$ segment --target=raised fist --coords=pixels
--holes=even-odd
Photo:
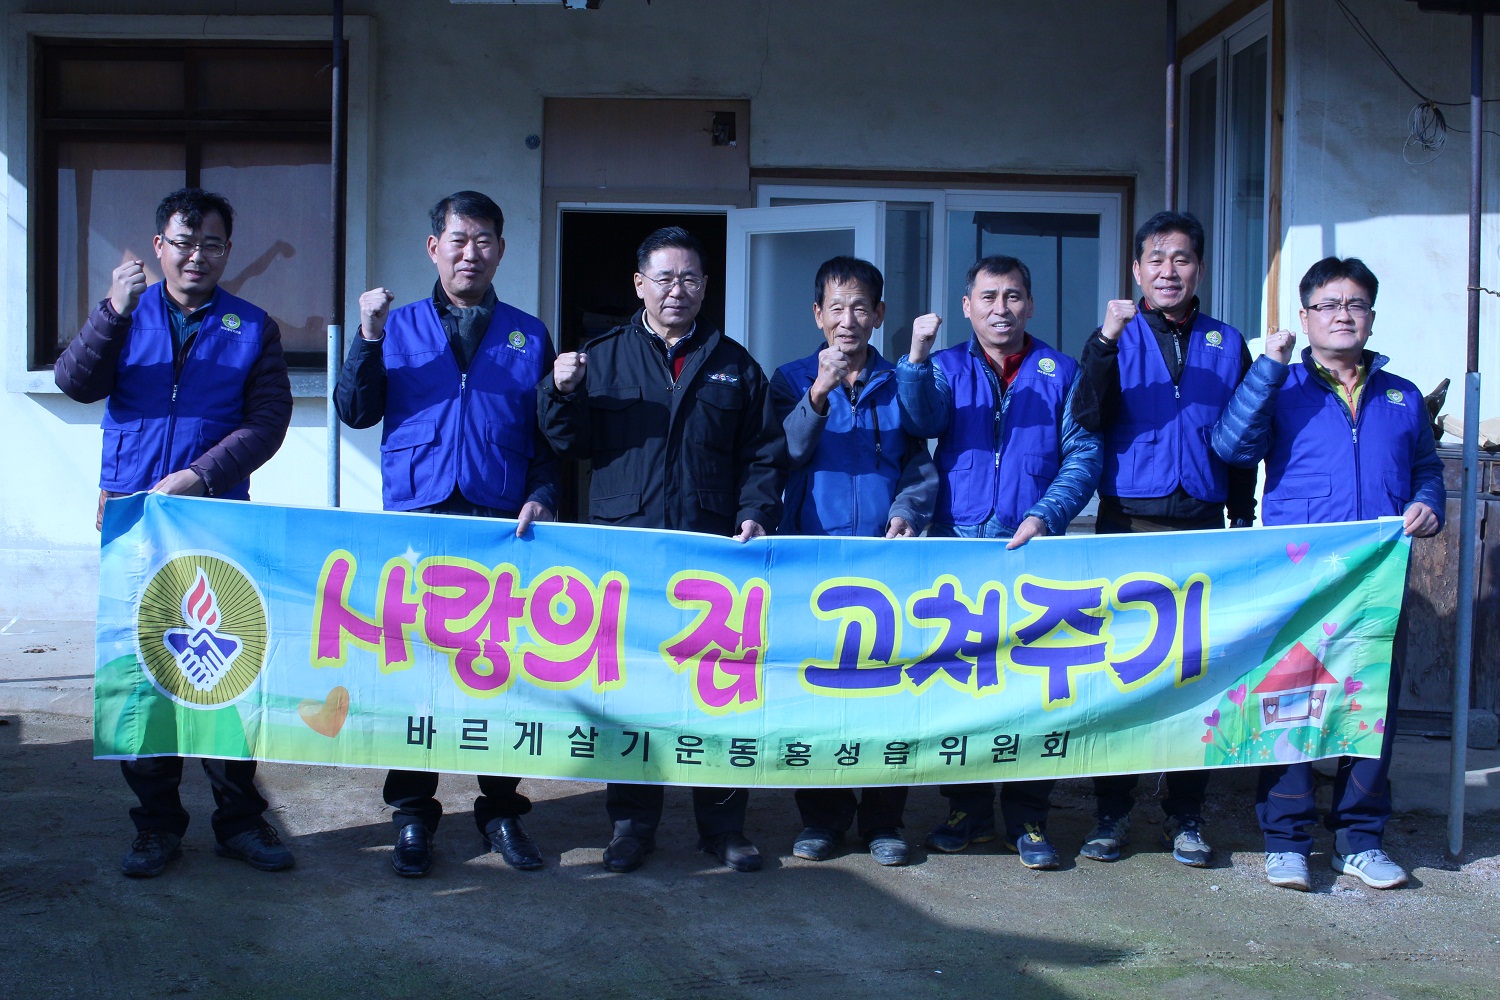
[[[942,320],[937,314],[930,313],[919,316],[913,321],[911,346],[909,357],[912,362],[921,362],[927,360],[937,336]]]
[[[361,335],[368,340],[378,340],[383,336],[384,326],[394,294],[385,288],[379,287],[364,292],[359,299],[361,322]]]
[[[147,285],[147,281],[142,262],[138,260],[131,260],[123,263],[113,271],[111,288],[109,297],[111,305],[117,314],[123,318],[131,315]]]
[[[583,383],[586,370],[586,354],[579,352],[568,352],[559,355],[554,362],[553,371],[554,385],[557,392],[565,394],[573,392]]]
[[[1137,314],[1137,306],[1134,300],[1112,300],[1107,304],[1106,313],[1101,328],[1101,334],[1105,340],[1112,342],[1117,341],[1124,328]]]
[[[1292,331],[1284,329],[1278,329],[1269,334],[1266,338],[1264,351],[1265,355],[1282,364],[1289,364],[1295,347],[1296,337]]]

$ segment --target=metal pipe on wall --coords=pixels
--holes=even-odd
[[[1165,207],[1169,212],[1176,209],[1177,174],[1178,162],[1177,152],[1178,60],[1177,47],[1178,27],[1177,0],[1167,0],[1167,24],[1168,30],[1166,80],[1165,158]]]
[[[345,307],[344,289],[346,269],[346,195],[347,181],[346,148],[347,107],[346,68],[347,47],[344,39],[343,0],[333,0],[331,44],[332,48],[332,114],[330,168],[332,251],[332,270],[330,320],[327,328],[326,405],[327,502],[330,507],[339,507],[341,502],[341,448],[340,425],[334,404],[334,392],[342,362],[344,342],[342,320]]]
[[[1477,478],[1480,390],[1480,375],[1478,371],[1483,144],[1482,107],[1484,12],[1478,4],[1471,15],[1471,88],[1470,111],[1471,149],[1467,339],[1467,365],[1464,418],[1462,507],[1460,519],[1456,654],[1453,670],[1452,730],[1450,753],[1449,854],[1457,859],[1463,846],[1466,765],[1473,644],[1477,533]]]

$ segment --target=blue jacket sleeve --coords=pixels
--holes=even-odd
[[[1064,534],[1069,524],[1082,510],[1094,493],[1102,472],[1102,451],[1099,435],[1083,428],[1073,417],[1073,400],[1078,391],[1080,376],[1075,376],[1062,417],[1061,438],[1061,460],[1059,470],[1052,483],[1035,504],[1024,513],[1026,517],[1037,516],[1045,523],[1050,535]]]
[[[946,430],[951,413],[952,392],[944,374],[932,363],[931,358],[921,362],[912,362],[904,355],[897,363],[896,377],[902,426],[907,433],[923,439],[938,437]]]
[[[1254,467],[1263,459],[1270,447],[1270,434],[1280,389],[1288,377],[1290,367],[1263,355],[1252,364],[1214,428],[1212,435],[1212,447],[1221,460],[1234,467]]]
[[[1428,506],[1437,515],[1440,532],[1445,522],[1446,502],[1446,492],[1443,479],[1443,462],[1436,452],[1434,436],[1428,432],[1425,419],[1412,455],[1412,503],[1420,502]]]

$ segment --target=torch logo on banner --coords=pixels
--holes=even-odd
[[[241,697],[258,677],[265,660],[268,637],[266,606],[257,586],[241,568],[222,557],[200,553],[175,555],[154,572],[142,593],[137,613],[137,645],[145,672],[160,691],[183,706],[217,709]]]
[[[167,630],[162,638],[183,674],[197,691],[210,691],[228,672],[243,646],[234,636],[216,631],[215,627],[220,620],[216,596],[204,572],[200,567],[193,587],[183,599],[181,606],[188,628]]]

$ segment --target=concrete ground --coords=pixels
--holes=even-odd
[[[1207,811],[1216,867],[1188,870],[1160,851],[1156,780],[1143,778],[1132,849],[1112,866],[1071,858],[1093,822],[1087,781],[1061,782],[1054,798],[1051,837],[1068,858],[1061,872],[1030,872],[994,843],[954,856],[915,851],[910,867],[884,870],[856,850],[819,865],[792,858],[789,845],[800,824],[789,792],[753,793],[747,830],[768,858],[765,872],[737,875],[693,850],[688,796],[671,791],[658,851],[638,873],[610,876],[598,864],[606,835],[601,785],[530,780],[522,786],[537,802],[526,824],[547,857],[545,870],[522,874],[483,850],[469,814],[473,779],[449,775],[440,790],[451,810],[439,833],[436,866],[427,879],[401,880],[389,869],[390,828],[377,771],[264,764],[260,780],[299,863],[289,872],[265,874],[213,855],[208,785],[196,767],[184,782],[184,799],[195,818],[180,860],[157,880],[125,880],[117,865],[131,838],[130,796],[113,763],[92,761],[90,723],[91,625],[0,621],[0,911],[5,914],[0,991],[12,997],[565,997],[918,996],[1250,998],[1494,997],[1500,952],[1500,751],[1469,751],[1466,847],[1458,865],[1445,858],[1448,743],[1403,737],[1393,779],[1397,805],[1386,846],[1414,874],[1409,888],[1381,893],[1327,869],[1328,836],[1320,834],[1309,895],[1265,884],[1248,771],[1217,776]],[[907,808],[908,837],[916,842],[946,811],[935,789],[919,788]]]

